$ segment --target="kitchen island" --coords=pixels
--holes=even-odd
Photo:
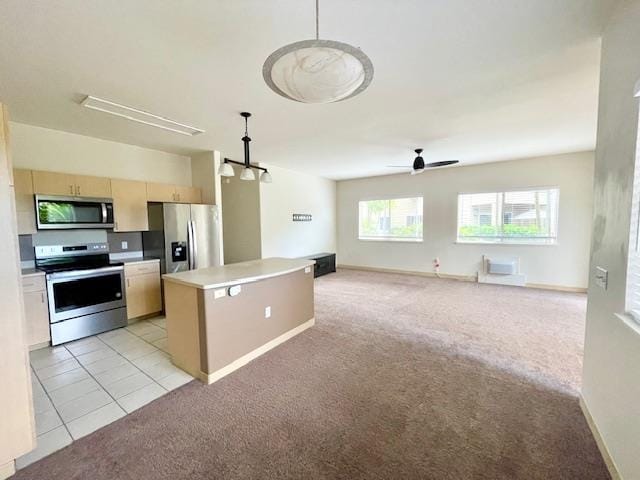
[[[163,275],[167,326],[168,348],[174,364],[206,383],[214,382],[310,327],[314,324],[313,260],[301,259],[269,258],[265,259]]]

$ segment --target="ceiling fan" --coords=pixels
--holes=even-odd
[[[414,150],[418,156],[414,160],[412,167],[394,165],[392,166],[386,166],[389,168],[412,168],[410,175],[415,175],[424,172],[426,168],[432,168],[445,166],[455,164],[460,162],[457,160],[450,160],[434,162],[425,164],[424,160],[421,154],[423,151],[422,147]]]

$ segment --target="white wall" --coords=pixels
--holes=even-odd
[[[144,148],[65,132],[12,122],[10,126],[11,134],[13,163],[16,168],[36,169],[81,174],[185,185],[191,185],[191,163],[189,157]]]
[[[262,244],[262,258],[279,256],[286,257],[296,257],[325,252],[336,252],[336,181],[262,164],[261,166],[267,167],[273,178],[273,184],[260,184],[260,197]],[[312,222],[292,222],[292,213],[312,214],[313,218]]]
[[[516,256],[521,259],[521,271],[526,274],[528,283],[578,288],[586,288],[592,209],[592,192],[594,156],[593,151],[570,154],[435,170],[415,176],[404,174],[343,181],[338,182],[338,264],[423,272],[433,272],[433,259],[439,257],[442,274],[466,276],[475,275],[480,267],[482,254]],[[536,186],[559,186],[560,193],[558,245],[546,246],[456,244],[458,193],[497,191]],[[424,196],[424,241],[420,243],[358,240],[358,200],[410,195]]]
[[[614,314],[624,312],[629,229],[638,122],[638,99],[633,97],[635,84],[640,78],[640,0],[622,1],[610,19],[603,36],[595,175],[593,238],[591,253],[591,273],[588,304],[582,394],[588,409],[619,472],[626,479],[640,479],[640,326],[635,327]],[[606,292],[593,283],[595,266],[602,266],[609,271],[609,284]]]

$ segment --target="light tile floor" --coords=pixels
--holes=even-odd
[[[137,322],[126,327],[55,347],[44,348],[30,353],[37,440],[37,448],[16,460],[16,467],[21,468],[120,418],[168,392],[192,380],[191,376],[171,364],[167,349],[166,321],[163,316]]]

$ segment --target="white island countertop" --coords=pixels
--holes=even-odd
[[[256,260],[231,264],[222,266],[205,268],[170,274],[166,274],[162,277],[164,281],[177,283],[201,289],[211,289],[253,282],[286,274],[309,267],[313,268],[315,261],[307,259],[296,259],[275,257],[260,260]]]

